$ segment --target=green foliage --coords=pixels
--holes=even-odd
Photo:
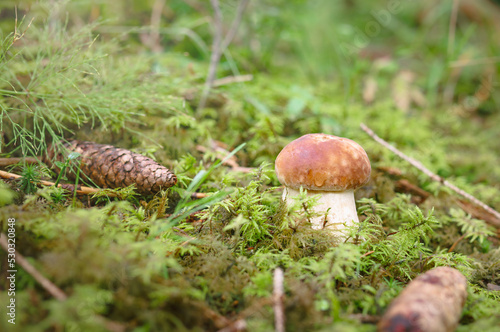
[[[464,316],[471,318],[474,320],[479,320],[482,318],[488,320],[488,318],[493,318],[491,321],[493,322],[499,318],[499,314],[498,310],[500,307],[499,300],[500,302],[500,294],[496,291],[488,291],[483,288],[476,285],[471,285],[468,291],[468,299],[467,304],[464,311]]]
[[[408,278],[412,278],[413,274],[412,270],[415,266],[417,261],[430,257],[431,251],[427,245],[429,241],[429,235],[432,231],[432,226],[437,222],[433,215],[432,210],[425,216],[419,208],[408,204],[405,196],[398,196],[391,201],[384,207],[370,200],[364,200],[365,206],[360,208],[368,217],[360,226],[360,230],[352,228],[351,237],[357,237],[366,239],[366,241],[362,241],[360,245],[369,252],[374,251],[370,256],[370,262],[367,267],[368,271],[374,266],[383,266],[391,276],[404,276]],[[397,225],[398,228],[392,230],[388,233],[383,232],[381,228],[381,218],[389,218],[389,224],[393,224],[394,220],[398,220]],[[409,206],[403,208],[405,204]],[[374,214],[378,212],[378,217]]]
[[[224,227],[223,231],[234,231],[237,236],[237,245],[242,251],[247,247],[253,246],[258,242],[271,237],[273,228],[269,221],[270,209],[272,208],[264,203],[269,202],[269,191],[274,189],[262,190],[262,186],[263,182],[269,179],[263,172],[261,167],[255,180],[251,181],[245,188],[238,188],[236,192],[232,195],[231,200],[224,201],[214,206],[217,209],[223,209],[225,214],[236,217],[232,220]]]
[[[321,260],[316,262],[314,261],[307,267],[318,276],[318,280],[325,288],[330,290],[334,288],[336,280],[346,281],[348,277],[354,277],[356,269],[361,262],[361,251],[360,247],[352,244],[343,244],[328,251]]]
[[[57,187],[63,175],[68,167],[69,167],[72,160],[76,160],[80,155],[79,153],[73,152],[68,155],[66,160],[63,162],[55,161],[55,166],[59,168],[60,170],[54,186]]]
[[[22,172],[22,176],[20,180],[19,186],[22,191],[27,194],[33,194],[37,189],[37,185],[40,181],[41,175],[38,165],[30,164],[32,165],[25,165]]]
[[[15,193],[11,190],[10,190],[8,186],[2,182],[0,182],[0,206],[4,206],[5,205],[10,204],[15,196]]]
[[[491,226],[487,225],[484,220],[481,220],[473,218],[469,215],[466,215],[464,211],[460,209],[451,209],[449,221],[457,224],[466,239],[468,239],[471,243],[475,241],[479,242],[481,244],[489,237],[495,234]]]
[[[271,271],[267,270],[258,273],[250,279],[250,285],[243,290],[243,294],[246,296],[254,296],[266,298],[271,296],[272,292],[273,280],[273,276]]]

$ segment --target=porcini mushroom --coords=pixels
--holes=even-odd
[[[364,149],[358,144],[350,139],[324,134],[307,134],[293,141],[284,147],[277,157],[275,164],[275,169],[278,179],[285,187],[283,194],[283,200],[287,201],[299,195],[301,187],[307,190],[307,195],[321,195],[313,210],[319,215],[311,219],[312,227],[316,229],[327,229],[341,232],[345,227],[359,223],[354,196],[354,190],[368,182],[371,171],[370,161]]]

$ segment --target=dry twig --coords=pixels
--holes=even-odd
[[[368,256],[374,253],[376,251],[373,250],[371,251],[369,251],[359,257],[362,257],[360,258]]]
[[[28,262],[25,257],[18,252],[15,253],[16,264],[20,266],[27,272],[46,290],[55,298],[60,301],[64,301],[67,299],[67,295],[53,283],[42,275],[39,271]],[[8,238],[4,233],[0,233],[0,244],[3,249],[8,253]]]
[[[213,23],[214,29],[214,37],[212,45],[212,50],[209,68],[203,92],[198,106],[198,111],[204,108],[216,74],[216,70],[222,53],[221,47],[222,37],[222,15],[220,9],[218,0],[210,0],[212,7],[214,11]]]
[[[249,2],[249,0],[241,0],[238,7],[236,15],[229,30],[224,39],[221,49],[221,53],[225,51],[230,44],[234,38],[237,32],[239,26],[241,22],[243,15],[244,12]]]
[[[191,194],[191,198],[196,199],[200,199],[205,198],[210,196],[211,195],[207,193],[203,193],[195,192]]]
[[[500,227],[500,218],[500,213],[479,200],[473,196],[460,189],[434,173],[427,168],[420,162],[406,155],[390,144],[378,136],[368,127],[364,123],[360,124],[361,129],[365,131],[369,135],[376,141],[394,153],[401,158],[405,160],[435,181],[439,182],[443,185],[449,188],[458,194],[464,197],[473,203],[479,206],[483,209],[496,217],[499,221],[499,222],[494,224],[496,227]]]
[[[35,164],[39,163],[39,160],[37,158],[33,157],[26,157],[24,158],[0,158],[0,167],[3,167],[17,164],[23,162],[24,162],[27,164]]]
[[[162,48],[160,42],[160,33],[159,28],[160,30],[161,17],[163,9],[165,5],[165,0],[155,0],[152,10],[151,17],[151,25],[153,29],[149,36],[149,45],[154,52],[161,52]]]
[[[208,73],[203,92],[198,105],[198,111],[205,107],[209,93],[214,85],[217,67],[220,61],[221,55],[229,45],[235,36],[239,26],[245,9],[248,4],[249,0],[242,0],[238,7],[236,15],[232,23],[231,27],[223,41],[222,20],[222,15],[218,0],[210,0],[214,13],[213,21],[214,25],[214,37],[212,45],[212,51]]]
[[[464,239],[466,234],[464,234],[458,238],[449,249],[448,252],[452,252],[461,240]]]
[[[284,293],[284,289],[283,282],[284,280],[283,271],[281,268],[277,268],[274,270],[273,291],[273,304],[275,320],[275,332],[285,332],[285,317],[283,301]]]
[[[103,191],[102,189],[91,188],[89,187],[78,186],[76,191],[77,195],[89,195],[99,193]],[[7,172],[3,171],[0,171],[0,178],[9,179],[17,179],[22,178],[22,176],[17,174]],[[38,182],[42,185],[47,186],[51,186],[55,185],[55,183],[47,181],[41,180]],[[73,185],[65,184],[58,184],[57,188],[58,187],[68,189],[68,187],[72,186]],[[110,197],[116,197],[115,193],[110,192],[106,194],[106,195]]]
[[[229,84],[236,83],[240,83],[250,81],[253,79],[253,75],[249,74],[247,75],[230,76],[219,79],[213,81],[213,87],[217,87]]]

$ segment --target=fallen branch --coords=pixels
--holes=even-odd
[[[55,298],[60,301],[64,301],[67,299],[67,295],[53,283],[42,275],[39,271],[28,262],[25,257],[18,252],[15,253],[16,264],[20,266],[27,272],[46,290]],[[8,238],[4,233],[0,233],[0,245],[8,254]]]
[[[283,301],[284,293],[283,279],[284,281],[283,271],[281,268],[277,268],[274,270],[273,289],[273,304],[275,320],[275,332],[285,332],[285,317]]]
[[[390,144],[375,134],[372,130],[362,123],[360,125],[361,129],[365,131],[369,135],[376,141],[394,153],[401,158],[405,160],[435,181],[439,182],[470,201],[483,209],[489,213],[495,216],[498,221],[493,224],[497,227],[500,227],[500,213],[479,200],[473,196],[460,189],[443,178],[437,175],[424,166],[422,163],[406,155]]]
[[[458,270],[448,267],[438,267],[421,275],[409,283],[408,285],[392,303],[377,325],[377,331],[381,332],[390,331],[454,331],[458,324],[467,295],[467,280]]]
[[[214,37],[212,45],[212,50],[208,73],[203,92],[198,106],[198,111],[204,108],[215,78],[216,72],[217,67],[221,57],[222,52],[221,48],[222,36],[222,15],[220,9],[218,0],[210,0],[214,13],[213,19],[214,33]]]

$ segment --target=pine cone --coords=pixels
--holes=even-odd
[[[177,183],[177,178],[175,174],[165,167],[157,163],[152,159],[125,149],[117,148],[113,146],[94,143],[90,142],[73,140],[62,145],[68,150],[62,153],[57,153],[56,149],[52,146],[49,147],[43,161],[54,169],[58,174],[61,170],[52,162],[57,161],[64,162],[70,152],[77,152],[81,154],[80,175],[83,179],[89,181],[102,188],[120,188],[135,184],[136,190],[142,194],[153,194],[163,189],[169,188]],[[75,174],[69,171],[67,175],[69,179],[75,179]]]

